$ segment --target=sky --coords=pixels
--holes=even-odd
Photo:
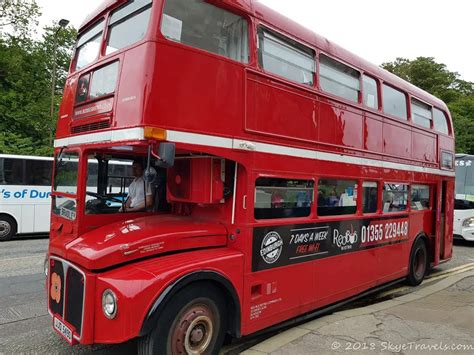
[[[474,66],[471,61],[474,56],[474,28],[472,17],[474,13],[474,1],[468,0],[344,0],[319,1],[315,0],[260,0],[261,2],[319,34],[377,65],[394,60],[398,57],[413,59],[419,56],[434,57],[437,62],[446,64],[448,70],[458,72],[463,80],[474,82]],[[43,15],[40,20],[40,25],[46,25],[62,18],[70,20],[72,25],[78,28],[86,16],[97,7],[100,2],[96,0],[36,0],[42,8]]]

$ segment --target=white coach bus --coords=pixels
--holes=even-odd
[[[51,181],[53,158],[47,157],[12,155],[0,154],[0,241],[10,240],[16,233],[42,233],[49,232],[50,223],[51,189]]]
[[[456,154],[456,192],[454,212],[454,238],[458,239],[462,239],[470,241],[474,241],[474,155],[460,154]]]
[[[53,157],[44,157],[0,154],[0,242],[10,240],[15,234],[49,233],[50,227],[51,197],[51,184]],[[106,187],[109,193],[116,195],[116,199],[125,197],[128,192],[128,185],[133,179],[130,161],[109,160],[106,165],[107,177]],[[99,165],[98,161],[93,160],[88,167],[88,184],[90,192],[97,192],[97,178]],[[103,200],[110,207],[118,209],[121,205],[114,201]],[[70,160],[70,164],[78,163]],[[86,199],[91,200],[90,195]],[[77,171],[77,168],[72,170]]]

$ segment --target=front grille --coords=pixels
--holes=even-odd
[[[82,326],[82,314],[83,310],[84,290],[84,277],[79,272],[72,268],[68,268],[68,273],[66,291],[66,297],[65,314],[64,319],[68,322],[75,327],[79,334]]]
[[[76,134],[92,131],[94,131],[108,128],[110,127],[110,123],[108,120],[106,121],[95,122],[91,123],[82,125],[74,126],[71,129],[71,133]]]
[[[50,258],[50,280],[48,292],[49,298],[49,308],[52,314],[59,316],[75,328],[75,333],[80,336],[82,332],[83,311],[85,290],[85,277],[83,273],[70,264],[64,261],[54,258]]]

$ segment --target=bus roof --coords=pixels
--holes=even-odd
[[[445,103],[441,100],[427,92],[415,86],[382,68],[370,62],[334,43],[270,8],[256,0],[205,0],[211,3],[222,3],[248,13],[248,14],[266,22],[276,29],[281,31],[297,40],[304,42],[308,45],[319,49],[351,66],[379,79],[420,99],[443,110],[448,114],[449,111]],[[101,16],[109,9],[125,2],[128,0],[104,0],[94,11],[89,14],[80,27],[80,33],[94,20]]]

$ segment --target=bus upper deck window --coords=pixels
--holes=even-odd
[[[95,25],[90,29],[84,33],[79,36],[76,47],[76,53],[75,70],[78,70],[82,68],[91,63],[98,58],[99,53],[102,40],[102,36],[104,24],[104,20],[102,19]]]
[[[446,116],[441,110],[434,108],[433,111],[434,129],[439,132],[446,134],[449,134],[448,124],[447,123]]]
[[[137,1],[130,2],[117,10],[111,15],[109,27],[109,34],[107,43],[106,54],[109,54],[137,42],[143,38],[148,28],[150,17],[152,0],[135,0]]]
[[[412,118],[413,122],[419,125],[423,126],[427,128],[431,128],[432,116],[432,111],[430,106],[418,100],[412,98],[411,102],[412,114]]]
[[[230,12],[200,0],[166,0],[162,22],[161,31],[164,36],[169,39],[178,42],[213,53],[218,54],[237,61],[248,63],[249,56],[248,41],[248,28],[247,21],[243,18]]]
[[[407,113],[407,105],[405,93],[391,87],[387,85],[383,84],[383,99],[382,97],[383,105],[383,111],[389,114],[401,119],[406,120],[408,116]]]

